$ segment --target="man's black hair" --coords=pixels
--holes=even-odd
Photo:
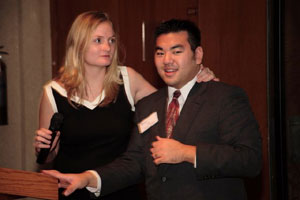
[[[174,33],[180,32],[183,31],[187,31],[188,35],[188,41],[190,45],[192,50],[195,51],[195,49],[199,46],[201,46],[201,34],[200,30],[195,23],[192,22],[188,20],[173,19],[163,22],[156,28],[155,33],[155,42],[159,36],[163,34]]]

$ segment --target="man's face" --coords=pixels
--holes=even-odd
[[[188,41],[188,34],[185,30],[180,32],[174,33],[163,34],[158,37],[156,41],[155,62],[156,67],[159,74],[166,84],[172,87],[179,89],[195,77],[198,72],[200,68],[199,64],[202,62],[203,52],[201,47],[197,47],[197,49],[193,52]]]

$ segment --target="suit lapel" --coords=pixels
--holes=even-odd
[[[189,94],[181,111],[179,119],[177,121],[176,125],[174,129],[173,136],[174,139],[180,141],[180,142],[184,142],[190,132],[190,128],[193,121],[196,117],[203,104],[204,100],[205,99],[201,98],[204,91],[205,91],[206,85],[204,84],[195,83]]]
[[[152,133],[156,136],[157,135],[161,137],[165,137],[165,123],[166,111],[167,93],[167,87],[165,87],[164,89],[163,87],[160,97],[156,103],[155,101],[155,105],[154,109],[157,113],[159,122],[158,125],[154,131],[156,132]]]

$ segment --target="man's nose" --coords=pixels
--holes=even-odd
[[[165,53],[163,61],[165,65],[170,64],[173,62],[172,56],[171,53]]]

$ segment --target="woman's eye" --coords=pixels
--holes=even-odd
[[[97,43],[101,43],[101,39],[100,38],[96,38],[98,39],[95,39],[96,44]]]
[[[116,40],[115,38],[111,38],[110,40],[109,38],[109,43],[112,44],[113,44],[117,41]]]

